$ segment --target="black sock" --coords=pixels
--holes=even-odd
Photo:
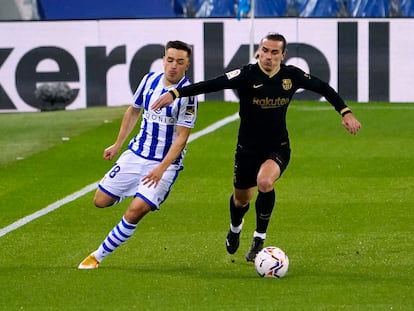
[[[272,191],[264,193],[259,191],[256,201],[256,231],[259,233],[266,233],[267,229],[272,213],[275,204],[276,198],[274,188]]]
[[[233,193],[230,198],[230,212],[231,224],[236,227],[240,225],[242,222],[244,216],[247,212],[249,209],[249,204],[243,207],[236,207],[233,200]]]

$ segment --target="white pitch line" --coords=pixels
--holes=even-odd
[[[0,237],[1,237],[12,231],[17,229],[32,221],[53,211],[68,203],[73,201],[91,191],[97,187],[97,183],[93,183],[76,192],[69,195],[62,199],[57,201],[42,209],[37,211],[34,213],[24,217],[5,227],[0,230]]]
[[[190,134],[188,141],[189,142],[190,142],[200,137],[208,134],[227,124],[232,122],[238,119],[239,118],[239,114],[237,111],[237,113],[218,121],[207,127],[193,134]]]
[[[99,182],[94,183],[89,185],[67,196],[62,199],[55,202],[46,207],[31,214],[20,219],[5,227],[0,229],[0,237],[1,237],[25,225],[30,222],[47,214],[59,208],[64,205],[73,201],[85,195],[96,188]],[[197,132],[189,135],[188,143],[189,142],[193,141],[218,129],[221,127],[238,119],[238,113],[235,114],[218,121],[207,127]]]

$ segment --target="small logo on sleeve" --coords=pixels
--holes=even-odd
[[[240,75],[241,71],[240,69],[237,69],[226,73],[225,74],[229,80],[234,78]]]

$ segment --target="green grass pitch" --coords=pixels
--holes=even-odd
[[[0,310],[312,310],[414,310],[414,106],[409,104],[367,103],[350,105],[364,126],[357,136],[350,135],[342,128],[339,117],[329,104],[316,102],[293,102],[287,115],[292,147],[291,163],[280,181],[276,182],[277,204],[269,227],[266,245],[280,247],[288,253],[291,267],[284,279],[262,279],[256,273],[252,264],[245,261],[244,256],[250,244],[254,227],[254,208],[246,216],[239,252],[232,256],[226,253],[224,242],[229,223],[227,202],[232,189],[233,157],[238,125],[235,121],[189,143],[185,167],[161,210],[145,217],[134,236],[104,261],[99,269],[91,271],[78,271],[77,266],[82,259],[95,249],[124,213],[129,201],[108,209],[98,209],[92,206],[93,191],[23,226],[0,237]],[[115,107],[56,112],[0,114],[0,229],[57,201],[99,180],[112,163],[102,160],[102,150],[114,141],[125,107]],[[237,103],[200,103],[196,132],[221,119],[237,112]]]

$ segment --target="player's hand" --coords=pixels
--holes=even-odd
[[[354,135],[358,134],[357,133],[360,129],[362,125],[361,124],[354,116],[352,113],[347,113],[342,119],[342,124],[346,130],[350,133]]]
[[[151,109],[154,110],[156,110],[167,106],[172,103],[174,99],[173,98],[172,94],[171,94],[168,92],[162,95],[151,105]]]
[[[157,166],[145,176],[142,179],[143,184],[148,186],[149,187],[155,186],[153,187],[156,188],[161,179],[163,175],[164,170],[158,166]]]
[[[119,151],[119,147],[118,147],[114,144],[105,149],[103,154],[103,158],[106,160],[111,160],[117,155]]]

